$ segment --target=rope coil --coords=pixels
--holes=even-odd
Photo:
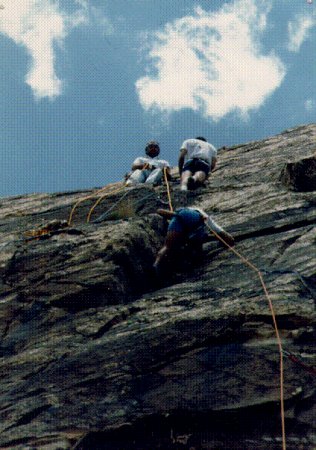
[[[75,203],[71,211],[67,222],[68,224],[68,226],[70,226],[73,218],[74,213],[79,204],[94,197],[105,190],[108,187],[106,186],[100,189],[96,192],[90,195],[80,199]]]
[[[111,195],[112,195],[116,194],[124,189],[124,186],[122,186],[117,189],[111,192],[105,194],[99,197],[99,198],[94,204],[89,211],[88,215],[87,216],[87,223],[89,223],[91,218],[91,216],[96,207],[100,204],[103,199]]]

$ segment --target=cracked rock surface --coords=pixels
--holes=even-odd
[[[156,281],[151,270],[153,260],[164,239],[167,224],[154,212],[168,201],[165,187],[126,189],[116,182],[97,195],[97,190],[51,194],[37,194],[2,199],[0,205],[0,334],[0,444],[1,448],[32,449],[197,449],[281,449],[279,354],[270,310],[259,277],[236,256],[213,240],[205,244],[203,258],[199,265],[185,260],[164,281]],[[236,238],[236,250],[260,269],[272,300],[284,349],[297,357],[297,362],[284,356],[284,386],[287,449],[314,449],[316,445],[315,416],[316,359],[315,338],[316,260],[316,182],[315,154],[316,124],[290,129],[277,136],[219,151],[217,170],[211,176],[206,187],[187,194],[180,192],[176,175],[171,184],[173,206],[193,205],[202,208]],[[29,231],[42,229],[51,220],[68,220],[73,206],[82,199],[73,212],[69,226],[39,237]],[[94,205],[90,223],[85,220]]]

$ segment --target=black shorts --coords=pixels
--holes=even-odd
[[[195,158],[192,159],[189,159],[184,165],[182,170],[185,171],[187,170],[193,173],[193,174],[199,171],[203,171],[207,177],[210,171],[210,164],[209,164],[205,161],[201,159]]]

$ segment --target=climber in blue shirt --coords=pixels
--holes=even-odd
[[[163,247],[159,251],[153,266],[156,272],[159,272],[162,261],[175,255],[180,248],[189,243],[192,248],[197,251],[202,250],[202,246],[209,236],[208,230],[213,231],[229,246],[234,246],[234,238],[221,227],[207,214],[202,209],[187,207],[185,208],[179,208],[174,212],[161,209],[157,211],[160,215],[170,220],[168,227],[167,233]]]

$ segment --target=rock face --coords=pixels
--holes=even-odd
[[[281,173],[280,179],[284,184],[284,185],[297,191],[311,191],[315,190],[316,180],[316,155],[315,155],[308,158],[304,158],[298,161],[292,162],[288,162],[283,169]]]
[[[0,246],[0,330],[1,334],[0,389],[0,448],[35,449],[233,449],[281,449],[279,354],[270,310],[258,276],[233,253],[213,240],[205,244],[203,260],[198,264],[185,260],[162,282],[154,279],[151,270],[154,256],[163,242],[167,224],[154,212],[168,201],[166,186],[127,188],[116,182],[98,194],[96,190],[56,194],[6,198],[1,201]],[[272,300],[284,350],[284,388],[287,449],[313,449],[316,445],[315,416],[316,356],[315,339],[316,259],[316,179],[315,156],[316,124],[289,130],[266,140],[221,150],[217,170],[212,174],[206,187],[187,194],[180,192],[176,175],[171,185],[173,206],[192,205],[202,208],[236,238],[236,250],[260,269]],[[29,230],[39,230],[52,220],[68,220],[73,206],[83,198],[73,213],[68,227],[55,227],[41,236]],[[95,206],[89,224],[85,218],[101,194],[106,196]]]

